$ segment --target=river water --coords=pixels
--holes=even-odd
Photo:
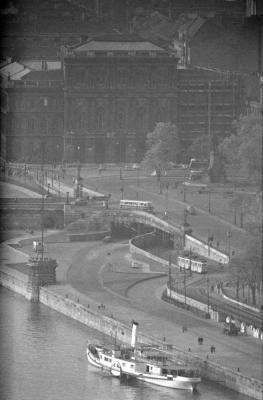
[[[197,393],[193,393],[151,386],[141,382],[133,383],[120,382],[117,378],[104,375],[89,365],[84,354],[87,341],[108,341],[103,335],[40,304],[31,303],[22,297],[0,286],[0,357],[1,361],[0,384],[0,398],[4,400],[100,400],[168,400],[172,399],[181,400],[193,399],[204,400],[244,400],[248,398],[210,382],[202,382]]]

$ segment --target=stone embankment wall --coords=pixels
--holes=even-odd
[[[165,345],[162,341],[147,335],[138,333],[137,338],[138,343],[152,344],[163,348],[163,351],[183,361],[191,364],[200,370],[202,377],[213,380],[222,382],[225,386],[258,400],[262,400],[263,390],[263,384],[258,380],[243,376],[238,372],[232,370],[218,365],[208,360],[204,360],[198,357],[183,351],[177,349],[173,346],[169,345]],[[119,340],[125,343],[130,343],[131,339],[131,328],[116,320],[100,314],[58,294],[47,288],[40,288],[40,294],[39,298],[41,303],[61,313],[78,321],[111,337],[115,337]]]
[[[185,237],[185,249],[190,250],[202,256],[204,256],[208,258],[209,259],[213,260],[222,264],[228,264],[229,262],[229,256],[225,254],[204,242],[192,236],[186,234]]]
[[[177,292],[167,287],[165,295],[167,300],[171,299],[181,304],[185,304],[187,306],[191,309],[192,308],[196,310],[200,310],[203,314],[208,314],[211,319],[217,322],[225,322],[227,318],[231,319],[231,317],[224,312],[219,312],[213,309],[211,305],[210,305],[208,310],[208,305],[200,302],[194,299]],[[257,339],[263,340],[263,330],[255,326],[246,324],[241,320],[235,319],[235,324],[240,327],[240,332],[249,336],[253,336],[256,340]],[[232,300],[229,297],[228,300]],[[243,303],[238,303],[241,305]]]
[[[34,300],[35,296],[35,290],[33,290],[32,281],[30,276],[19,271],[13,268],[5,266],[1,266],[0,269],[0,285],[1,285],[23,296],[27,299],[30,300]]]
[[[40,229],[41,225],[41,220],[40,205],[38,209],[11,209],[7,209],[3,212],[1,212],[1,225],[5,230],[20,229]],[[44,222],[47,227],[51,228],[52,227],[63,228],[63,222],[64,216],[62,210],[45,210],[44,215]]]
[[[152,344],[161,347],[164,351],[182,361],[191,363],[192,365],[200,370],[202,377],[213,380],[222,382],[225,386],[258,400],[262,400],[263,390],[263,386],[262,382],[241,375],[240,373],[221,366],[188,353],[178,350],[173,346],[165,345],[162,341],[148,335],[144,335],[139,332],[137,336],[138,343]],[[47,288],[41,287],[39,290],[39,301],[43,304],[65,315],[105,334],[109,336],[114,337],[125,343],[130,343],[131,339],[131,328],[116,320],[98,313],[54,292],[51,287]],[[29,300],[34,300],[34,293],[31,292],[32,286],[29,276],[11,268],[5,266],[0,268],[0,283],[4,286],[24,296]]]

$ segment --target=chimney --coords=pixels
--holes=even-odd
[[[137,327],[139,324],[133,320],[132,323],[132,330],[131,345],[132,348],[135,348],[136,338],[136,333]]]

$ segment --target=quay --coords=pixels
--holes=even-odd
[[[161,300],[162,290],[167,281],[167,276],[160,271],[152,271],[145,266],[142,271],[134,271],[131,267],[131,262],[127,243],[117,243],[103,244],[99,242],[75,242],[69,243],[57,238],[56,234],[51,234],[52,240],[48,240],[48,253],[57,260],[59,266],[57,270],[57,284],[46,287],[40,287],[39,301],[49,307],[106,334],[123,342],[130,342],[131,328],[131,320],[136,319],[140,325],[138,341],[146,343],[153,343],[181,360],[190,362],[198,368],[204,378],[214,380],[232,389],[258,400],[262,399],[263,390],[262,375],[262,346],[261,341],[248,337],[225,337],[214,322],[199,319]],[[8,242],[13,246],[2,244],[2,256],[4,260],[1,264],[1,284],[8,287],[5,276],[10,275],[9,288],[19,292],[19,278],[16,274],[12,274],[12,267],[10,263],[28,259],[26,254],[30,254],[32,246],[32,237],[29,235],[19,240],[19,245],[15,239]],[[204,338],[202,345],[197,341],[200,337]],[[211,347],[215,347],[215,352],[211,353]]]

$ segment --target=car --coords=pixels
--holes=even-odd
[[[109,234],[108,236],[106,236],[101,240],[105,243],[107,243],[112,242],[112,238]]]
[[[188,205],[190,206],[187,206],[186,211],[187,209],[187,212],[191,215],[196,215],[196,209],[192,206]]]
[[[223,333],[227,335],[232,335],[237,336],[240,330],[239,329],[234,323],[225,323],[223,327]]]
[[[77,198],[74,203],[75,205],[80,206],[86,206],[87,204],[87,199],[83,198]]]

